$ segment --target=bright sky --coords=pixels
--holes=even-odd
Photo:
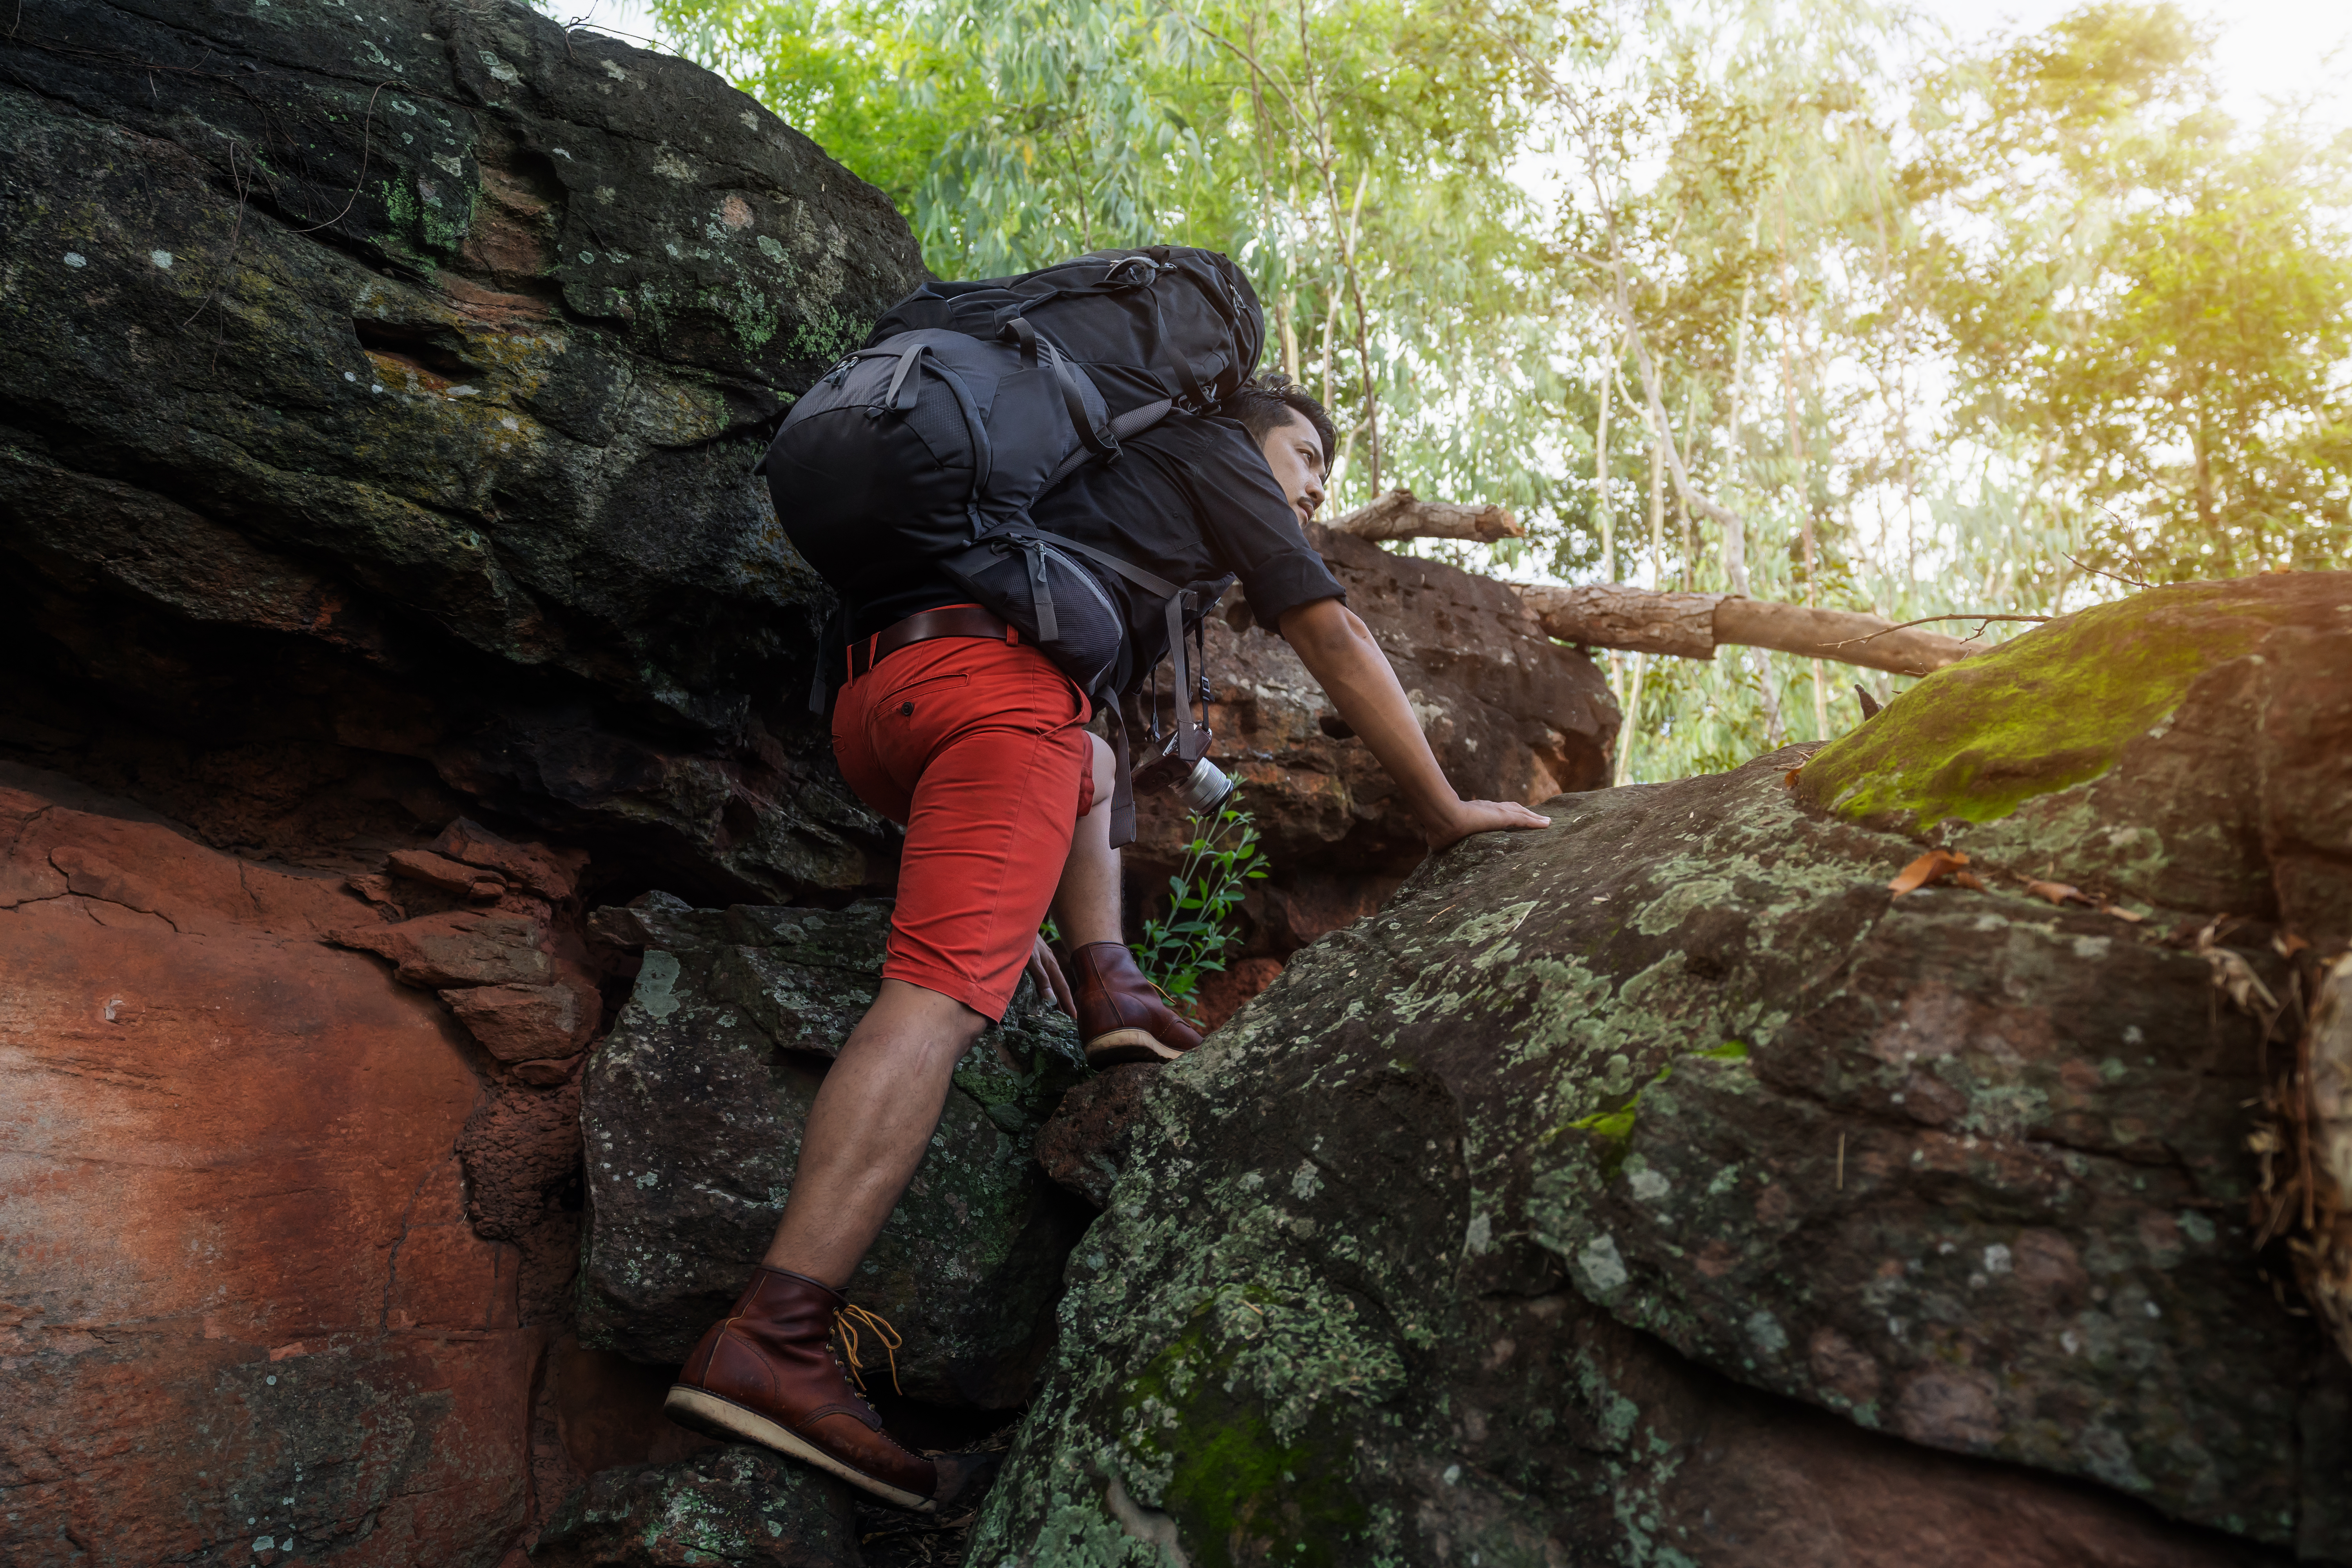
[[[2344,84],[2344,68],[2352,66],[2352,8],[2339,0],[2184,0],[2184,10],[2221,26],[2211,63],[2231,110],[2242,123],[2266,118],[2266,100],[2304,97],[2315,100],[2320,120],[2337,125],[2352,124],[2352,97]],[[1962,42],[1998,29],[2033,31],[2048,26],[2079,6],[2081,0],[1913,0],[1920,12],[1943,23]]]
[[[2186,0],[2186,9],[2222,26],[2212,61],[2232,111],[2242,121],[2263,119],[2269,100],[2303,97],[2317,100],[2321,120],[2338,125],[2352,125],[2352,94],[2345,85],[2346,71],[2352,68],[2352,7],[2338,0]],[[1958,40],[1975,39],[1997,28],[2033,30],[2047,26],[2078,6],[2077,0],[1912,0],[1919,11],[1948,26]],[[559,0],[558,20],[579,15],[586,24],[634,41],[649,41],[659,34],[643,0]]]

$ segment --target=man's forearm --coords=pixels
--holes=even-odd
[[[1282,617],[1281,632],[1333,702],[1342,719],[1364,742],[1404,795],[1410,808],[1433,832],[1441,829],[1461,800],[1444,775],[1391,666],[1364,625],[1338,600],[1325,600],[1296,608]]]

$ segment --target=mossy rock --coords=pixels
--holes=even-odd
[[[2326,800],[2280,799],[2266,781],[2284,771],[2308,776],[2316,760],[2301,754],[2343,732],[2344,716],[2331,712],[2329,687],[2352,683],[2340,639],[2352,632],[2352,573],[2299,573],[2155,589],[2063,617],[1927,678],[1869,721],[1815,752],[1796,780],[1800,796],[1841,816],[1966,850],[2032,877],[2079,883],[2147,909],[2161,905],[2334,929],[2343,905],[2316,886],[2302,889],[2301,908],[2283,910],[2267,851],[2317,831],[2319,847],[2344,847],[2346,809],[2328,813]]]
[[[1906,1560],[1882,1538],[1888,1519],[1929,1520],[1944,1561],[2049,1562],[2055,1540],[2102,1542],[2091,1562],[2228,1564],[2352,1558],[2352,1521],[2336,1500],[2352,1436],[2352,1373],[2260,1275],[2246,1205],[2260,1179],[2245,1107],[2260,1095],[2261,1022],[2217,999],[2207,959],[2170,933],[2207,907],[2153,903],[2142,922],[2032,897],[2009,879],[1889,895],[1919,838],[1819,806],[1784,779],[1809,753],[1793,747],[1730,773],[1554,799],[1549,832],[1483,835],[1432,858],[1378,913],[1313,945],[1201,1049],[1152,1075],[1108,1210],[1072,1253],[1056,1355],[983,1515],[969,1562],[1042,1568],[1236,1564],[1670,1564]],[[2285,868],[2326,866],[2351,795],[2335,788],[2352,734],[2352,629],[2327,630],[2334,580],[2176,595],[2173,604],[2300,605],[2203,644],[2197,669],[2164,675],[2174,735],[2235,711],[2257,830],[2205,851],[2214,873],[2299,910],[2323,910]],[[2144,705],[2102,773],[2056,771],[2050,788],[1971,832],[2025,819],[2041,801],[2095,815],[2111,799],[2163,826],[2204,811],[2208,752],[2155,751]],[[2277,990],[2285,966],[2256,927],[2237,950]],[[1920,710],[1976,684],[1937,678],[1902,700]],[[2121,826],[2093,817],[2070,846]]]

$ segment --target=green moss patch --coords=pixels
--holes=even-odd
[[[2163,722],[2202,671],[2245,654],[2270,631],[2296,618],[2294,599],[2267,578],[2159,588],[2052,621],[1992,650],[1930,675],[1871,721],[1814,754],[1796,784],[1805,799],[1846,817],[1921,833],[1948,817],[1979,823],[2003,818],[2028,799],[2080,784],[2108,771],[2129,741]]]
[[[1352,1452],[1326,1421],[1313,1420],[1286,1440],[1275,1426],[1240,1354],[1246,1346],[1217,1334],[1213,1305],[1205,1302],[1184,1331],[1127,1386],[1123,1418],[1129,1447],[1145,1468],[1165,1473],[1159,1505],[1177,1520],[1196,1568],[1227,1568],[1238,1563],[1274,1562],[1324,1568],[1359,1560],[1346,1549],[1365,1532],[1370,1514],[1351,1486]],[[1245,1290],[1246,1310],[1282,1310],[1272,1297]]]

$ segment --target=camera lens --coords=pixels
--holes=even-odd
[[[1236,787],[1235,783],[1204,757],[1194,763],[1192,773],[1178,785],[1178,795],[1191,815],[1210,816],[1217,812]]]

